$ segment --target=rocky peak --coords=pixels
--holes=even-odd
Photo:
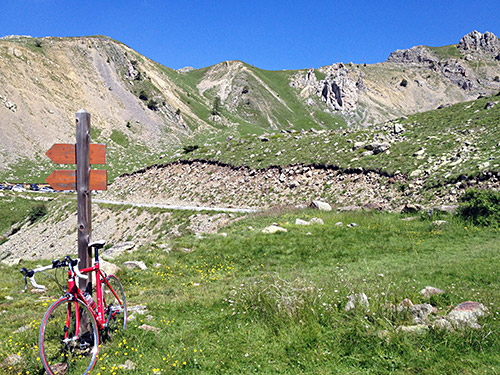
[[[465,52],[472,52],[478,53],[484,55],[490,55],[496,57],[500,55],[500,42],[496,35],[490,32],[486,32],[483,34],[475,30],[474,31],[466,35],[461,39],[459,43],[458,48]]]

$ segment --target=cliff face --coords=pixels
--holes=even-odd
[[[369,125],[411,113],[433,109],[443,104],[459,102],[500,90],[500,50],[498,38],[492,34],[474,31],[463,38],[458,45],[437,48],[421,46],[393,52],[386,62],[370,65],[359,65],[338,63],[316,69],[293,71],[264,71],[239,61],[224,62],[208,68],[172,70],[150,60],[122,44],[106,37],[50,38],[10,37],[0,39],[0,180],[20,181],[43,180],[53,168],[43,153],[54,143],[73,143],[75,132],[74,113],[83,107],[92,114],[93,141],[108,144],[108,161],[112,176],[143,167],[165,154],[174,153],[185,143],[203,143],[203,139],[284,129],[331,128],[353,124]]]

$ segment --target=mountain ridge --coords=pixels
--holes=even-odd
[[[440,105],[474,99],[479,95],[490,94],[500,89],[500,61],[482,52],[485,47],[495,53],[493,34],[474,31],[461,39],[466,55],[457,47],[414,47],[397,55],[391,54],[387,61],[375,64],[337,63],[315,69],[266,71],[237,60],[227,61],[205,68],[173,70],[143,56],[124,44],[105,36],[35,38],[16,36],[0,38],[0,130],[3,136],[0,142],[0,179],[14,181],[43,180],[52,168],[43,153],[55,142],[72,143],[74,136],[74,113],[84,106],[92,115],[93,141],[108,144],[111,177],[142,168],[178,151],[185,143],[202,143],[206,140],[270,131],[317,128],[329,129],[355,125],[371,125],[404,115],[436,108]]]

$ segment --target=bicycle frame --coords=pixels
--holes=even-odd
[[[122,304],[122,302],[117,294],[111,286],[100,269],[98,260],[94,265],[94,266],[78,270],[82,274],[91,274],[95,271],[96,279],[96,303],[97,311],[94,310],[86,301],[82,292],[78,287],[71,270],[68,270],[68,293],[75,298],[75,309],[77,309],[78,299],[85,303],[96,320],[99,329],[104,329],[109,321],[116,313],[110,314],[106,323],[104,320],[104,302],[102,292],[103,283],[107,285],[120,304]],[[76,311],[77,327],[79,327],[79,313]],[[68,320],[70,315],[68,310]]]

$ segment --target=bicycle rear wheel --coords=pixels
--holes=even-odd
[[[40,357],[48,375],[85,375],[92,369],[97,359],[99,340],[97,323],[94,317],[89,310],[85,303],[79,300],[76,304],[67,297],[63,297],[51,305],[45,314],[40,328],[39,341],[39,347]],[[79,326],[78,337],[75,336],[77,331],[77,316],[76,309],[78,310]]]
[[[127,323],[127,308],[125,294],[122,285],[116,276],[110,274],[106,279],[109,285],[104,281],[102,281],[102,290],[104,310],[104,317],[107,323],[107,330],[110,335],[121,330],[125,330]]]

